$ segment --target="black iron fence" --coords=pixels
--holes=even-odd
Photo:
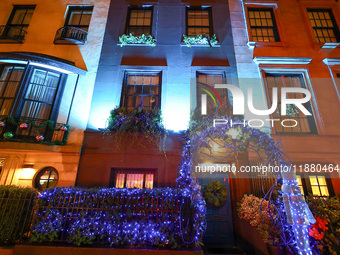
[[[69,190],[47,194],[41,194],[38,205],[32,236],[32,242],[39,242],[72,243],[76,245],[87,245],[94,244],[108,246],[169,247],[174,248],[188,246],[186,240],[192,240],[195,235],[193,218],[195,211],[188,196],[183,195],[181,190],[172,189],[140,190],[117,189],[113,188],[93,193]],[[169,191],[174,193],[169,195]]]
[[[28,239],[30,232],[31,227],[34,208],[37,196],[37,192],[34,190],[28,188],[24,189],[12,186],[0,186],[0,245],[12,245],[23,241]]]
[[[20,27],[3,25],[1,26],[0,27],[0,40],[3,40],[17,42],[22,43],[24,40],[25,36],[27,33],[24,29]]]

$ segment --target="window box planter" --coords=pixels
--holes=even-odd
[[[130,33],[129,35],[123,34],[123,35],[119,37],[119,45],[122,47],[127,45],[138,46],[150,46],[154,47],[156,44],[156,39],[154,39],[151,35],[147,35],[147,36],[143,34],[140,36],[135,36]]]
[[[183,40],[184,44],[182,45],[185,45],[190,48],[190,47],[195,46],[201,46],[214,47],[218,47],[220,46],[215,34],[214,35],[210,37],[210,38],[204,35],[191,36],[183,35]]]

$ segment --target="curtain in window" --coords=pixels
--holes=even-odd
[[[19,86],[22,77],[24,72],[24,67],[12,66],[5,66],[2,71],[0,77],[0,115],[5,116],[9,115],[13,106],[14,100],[16,96]]]
[[[55,98],[56,93],[60,78],[60,74],[55,73],[46,71],[45,70],[35,69],[28,86],[24,99],[24,105],[21,116],[24,117],[45,120],[49,120]]]

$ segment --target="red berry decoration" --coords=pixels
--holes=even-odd
[[[64,132],[67,131],[67,127],[65,126],[63,126],[59,129]]]
[[[21,123],[23,124],[19,124],[21,125],[19,126],[21,130],[25,130],[28,129],[28,124],[26,123]]]
[[[39,142],[44,140],[44,137],[41,135],[37,135],[36,138],[37,141]]]
[[[6,124],[2,121],[0,121],[0,127],[4,127],[5,125]]]

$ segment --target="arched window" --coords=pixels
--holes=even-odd
[[[36,176],[34,183],[35,188],[42,191],[47,189],[55,187],[58,181],[59,175],[58,177],[58,173],[56,169],[52,167],[46,167],[39,171],[37,175]]]

